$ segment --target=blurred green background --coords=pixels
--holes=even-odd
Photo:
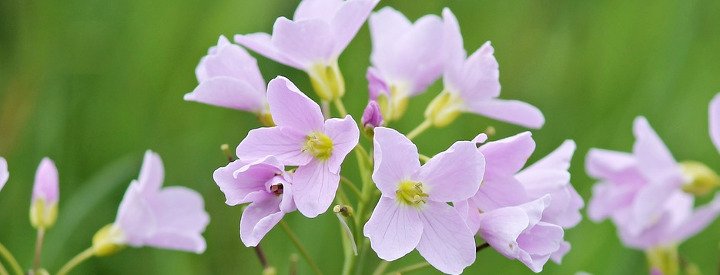
[[[129,181],[137,176],[144,149],[160,152],[166,167],[166,184],[188,186],[202,193],[212,220],[205,234],[209,247],[204,255],[149,249],[128,249],[112,257],[91,260],[80,267],[75,274],[257,274],[261,270],[252,250],[244,247],[237,236],[241,207],[226,207],[223,196],[211,179],[212,171],[226,162],[218,148],[221,143],[236,145],[257,122],[250,114],[182,101],[182,96],[196,85],[194,66],[219,36],[270,30],[277,16],[291,16],[299,1],[137,0],[117,1],[78,0],[48,1],[0,0],[0,154],[8,159],[12,178],[0,195],[0,241],[15,252],[24,266],[30,265],[35,237],[27,217],[34,170],[44,155],[55,159],[61,175],[61,209],[58,224],[48,233],[43,263],[51,272],[89,245],[93,232],[113,220],[118,204]],[[380,6],[393,6],[414,20],[427,13],[437,14],[448,5],[459,18],[467,49],[474,52],[485,40],[492,40],[501,67],[502,97],[527,101],[543,109],[547,122],[544,128],[533,133],[539,146],[532,161],[548,153],[566,139],[574,139],[579,146],[573,164],[573,184],[587,200],[593,181],[584,174],[583,159],[590,146],[628,151],[632,145],[631,122],[636,115],[646,115],[679,160],[695,159],[720,170],[720,158],[707,135],[707,102],[720,88],[720,15],[720,1],[626,1],[622,0],[600,1],[395,1],[383,0]],[[571,274],[581,270],[597,274],[636,274],[646,271],[643,253],[622,248],[611,224],[585,221],[565,234],[574,247],[561,265],[546,264],[547,274]],[[329,213],[312,220],[295,213],[285,216],[329,275],[341,272],[342,252],[335,217]],[[369,62],[370,42],[366,25],[339,59],[349,89],[344,100],[351,114],[358,118],[367,100],[365,72]],[[455,140],[472,138],[490,124],[496,127],[499,138],[519,133],[521,128],[465,114],[450,127],[434,130],[416,139],[421,151],[429,155],[441,151]],[[708,274],[717,272],[720,237],[720,221],[681,246],[681,254]],[[486,249],[466,273],[479,274],[530,274],[526,267]],[[275,229],[262,241],[271,262],[285,275],[289,257],[295,250],[281,230]],[[426,103],[442,88],[436,83],[427,93],[411,101],[409,113],[395,127],[406,132],[419,123]],[[311,89],[305,74],[259,57],[265,80],[284,74],[306,91]],[[390,266],[390,270],[422,260],[416,251]],[[310,273],[305,262],[299,261],[300,274]],[[351,175],[354,161],[344,168]],[[374,268],[374,256],[365,270]],[[417,273],[435,274],[431,269]]]

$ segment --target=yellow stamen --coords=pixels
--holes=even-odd
[[[333,143],[331,138],[325,134],[321,132],[313,132],[306,137],[306,141],[303,147],[303,151],[307,152],[316,158],[321,160],[325,160],[329,159],[332,154],[333,148]]]
[[[422,183],[408,180],[405,180],[400,183],[396,192],[396,197],[398,201],[404,204],[417,207],[423,204],[427,201],[428,194],[424,192]]]

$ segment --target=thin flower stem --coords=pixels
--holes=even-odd
[[[1,256],[9,263],[10,267],[16,275],[23,275],[24,273],[21,267],[15,258],[5,246],[0,243],[0,256]]]
[[[289,271],[289,275],[297,275],[297,271],[298,257],[298,255],[294,253],[290,255]]]
[[[9,275],[8,271],[5,268],[2,264],[1,262],[0,265],[0,275]]]
[[[357,159],[359,171],[361,178],[362,182],[361,197],[360,201],[358,205],[357,212],[355,219],[355,227],[360,229],[360,226],[363,221],[365,211],[372,195],[373,187],[372,181],[369,179],[368,174],[370,171],[367,167],[367,160],[369,157],[366,151],[362,146],[359,145],[355,147],[355,154]],[[355,238],[359,240],[359,237]]]
[[[65,264],[57,273],[57,275],[66,275],[73,269],[85,261],[94,256],[94,251],[92,247],[91,247],[87,249],[78,254]]]
[[[347,178],[343,176],[341,176],[341,182],[345,184],[345,186],[348,186],[354,194],[358,196],[359,199],[363,199],[361,197],[362,195],[360,189],[358,189],[352,181]]]
[[[391,272],[387,274],[390,274],[397,275],[410,272],[419,270],[430,266],[431,265],[427,262],[421,262],[411,265],[407,266]]]
[[[348,114],[346,109],[341,99],[339,98],[335,98],[333,101],[334,105],[335,105],[341,117],[345,117]]]
[[[43,242],[44,242],[45,228],[40,226],[37,230],[37,232],[35,248],[34,256],[33,265],[32,269],[34,273],[37,273],[41,266],[41,257]]]
[[[263,250],[260,244],[258,244],[258,245],[254,247],[254,250],[262,267],[263,267],[263,270],[268,268],[269,266],[267,259]]]
[[[375,275],[382,275],[383,273],[387,268],[390,264],[390,262],[382,260],[378,265],[375,270],[372,274]]]
[[[331,116],[330,103],[327,101],[326,100],[322,100],[321,103],[321,110],[323,115],[325,119],[329,119]]]
[[[425,121],[424,121],[414,129],[406,135],[408,139],[412,140],[413,139],[428,129],[432,127],[432,123],[431,121],[426,119]]]
[[[314,273],[318,275],[322,275],[322,272],[316,263],[311,257],[309,253],[305,247],[300,241],[296,234],[292,230],[287,223],[281,219],[280,224],[282,228],[291,240],[305,260],[306,260],[311,267]]]

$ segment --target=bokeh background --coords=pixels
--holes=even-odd
[[[188,186],[202,193],[212,220],[205,234],[209,249],[202,255],[150,249],[128,249],[112,257],[91,260],[80,267],[75,274],[256,274],[261,270],[252,250],[242,246],[237,233],[241,207],[227,207],[210,174],[226,161],[218,149],[221,143],[236,145],[257,122],[250,114],[182,101],[182,96],[196,86],[194,67],[220,34],[269,32],[276,17],[291,15],[299,1],[143,0],[112,1],[82,0],[0,0],[0,154],[8,159],[12,178],[0,195],[0,241],[12,250],[26,267],[31,263],[34,234],[27,218],[33,173],[43,155],[55,159],[61,175],[61,208],[58,223],[49,233],[42,261],[51,272],[89,245],[92,234],[100,227],[113,221],[118,204],[129,181],[137,176],[144,149],[159,151],[166,165],[166,184]],[[720,88],[720,2],[711,0],[607,1],[491,1],[469,0],[443,1],[382,1],[380,6],[393,6],[414,20],[427,13],[437,14],[448,5],[459,18],[467,49],[474,52],[485,40],[492,40],[501,69],[502,97],[524,100],[542,108],[547,120],[545,127],[532,133],[539,145],[532,161],[550,152],[565,139],[574,139],[578,145],[572,168],[572,181],[582,196],[589,199],[592,180],[584,173],[584,157],[590,147],[629,150],[633,141],[630,127],[635,116],[645,114],[679,160],[695,159],[720,170],[720,155],[712,146],[707,133],[707,102]],[[622,247],[610,223],[596,224],[586,220],[565,234],[574,247],[561,265],[546,264],[547,274],[571,274],[581,270],[597,274],[634,274],[646,272],[644,254]],[[294,213],[286,217],[328,274],[340,273],[342,254],[335,216],[327,214],[311,220]],[[358,118],[367,99],[365,71],[369,63],[370,41],[366,25],[340,58],[348,89],[345,101],[350,113]],[[465,114],[451,126],[422,135],[416,140],[422,152],[433,155],[458,139],[470,139],[489,125],[496,126],[498,138],[512,135],[525,129]],[[706,274],[715,273],[719,263],[720,221],[681,246],[682,257],[698,264]],[[530,274],[526,267],[488,250],[479,253],[476,263],[466,271],[472,274]],[[275,229],[262,241],[270,260],[284,274],[294,248],[280,229]],[[437,83],[425,94],[412,100],[409,113],[394,127],[406,132],[420,122],[424,107],[441,88]],[[307,92],[311,88],[305,74],[260,57],[258,62],[266,80],[278,75],[288,76]],[[421,261],[416,251],[390,266],[390,270]],[[300,274],[310,273],[305,262],[299,261]],[[372,270],[376,263],[373,255],[364,270]],[[353,161],[344,168],[352,176]],[[436,274],[430,268],[417,273]]]

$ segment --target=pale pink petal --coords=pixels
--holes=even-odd
[[[280,51],[273,46],[270,35],[266,33],[252,33],[254,34],[240,35],[235,35],[234,38],[235,42],[270,59],[283,64],[300,70],[304,69],[304,65],[296,62],[287,57]]]
[[[560,226],[564,228],[571,228],[577,225],[582,219],[582,215],[580,211],[584,206],[584,202],[582,198],[572,186],[573,185],[567,185],[551,193],[549,193],[552,199],[550,204],[543,213],[543,220]]]
[[[460,274],[467,267],[475,261],[475,243],[473,234],[467,226],[460,215],[448,204],[441,202],[428,201],[423,207],[420,217],[423,225],[422,236],[417,246],[417,250],[430,264],[441,272],[453,274]]]
[[[138,247],[144,245],[144,241],[148,238],[156,226],[158,222],[153,214],[149,204],[144,197],[144,194],[140,188],[137,181],[133,181],[126,191],[118,209],[117,217],[114,223],[121,228],[126,240],[127,244]]]
[[[273,156],[287,165],[303,165],[307,163],[312,159],[311,155],[303,153],[301,149],[305,140],[305,135],[287,127],[271,127],[267,128],[260,128],[249,131],[245,139],[241,141],[237,148],[236,153],[240,160],[246,162],[251,162],[269,156]]]
[[[43,199],[46,204],[50,204],[57,203],[59,199],[59,182],[58,171],[53,161],[47,157],[42,159],[42,160],[36,171],[32,197],[33,202],[39,199]]]
[[[381,67],[386,67],[384,61],[389,61],[393,57],[388,55],[394,52],[388,50],[388,49],[394,47],[397,38],[402,36],[411,30],[412,24],[403,14],[391,7],[386,6],[371,15],[368,22],[372,43],[372,48],[371,59],[372,63]]]
[[[393,198],[398,185],[401,181],[409,179],[420,167],[419,155],[416,146],[402,134],[391,128],[377,127],[374,134],[374,169],[372,179],[384,195]]]
[[[458,22],[454,14],[450,10],[449,8],[443,8],[442,15],[444,23],[444,30],[443,47],[445,63],[444,74],[443,78],[444,86],[453,92],[458,92],[462,86],[463,70],[462,68],[466,55],[463,43],[463,39]]]
[[[635,119],[633,129],[636,141],[633,147],[633,153],[637,160],[638,167],[645,177],[656,180],[663,180],[667,177],[678,177],[682,178],[681,172],[679,166],[666,146],[644,117],[639,117]]]
[[[441,202],[446,202],[466,200],[475,194],[480,186],[485,168],[485,160],[483,156],[477,149],[474,143],[469,141],[460,141],[455,143],[447,150],[435,156],[419,169],[417,173],[412,178],[422,183],[430,200]]]
[[[633,222],[629,224],[628,231],[629,229],[630,234],[638,234],[658,221],[664,212],[664,206],[677,189],[678,183],[668,180],[665,181],[649,185],[638,191],[633,202],[631,210]]]
[[[240,223],[240,236],[242,241],[246,246],[251,247],[257,246],[264,236],[281,220],[285,213],[279,210],[279,200],[271,194],[267,193],[265,199],[256,201],[250,204],[243,212]]]
[[[325,212],[332,203],[336,193],[339,184],[340,178],[339,174],[332,173],[329,169],[329,163],[326,161],[314,160],[306,165],[298,167],[293,176],[294,200],[297,207],[300,212],[307,217],[313,218]]]
[[[156,153],[148,149],[145,153],[142,165],[138,179],[139,187],[144,192],[155,192],[160,189],[164,180],[164,168],[161,157]]]
[[[203,58],[196,69],[196,73],[199,82],[203,82],[215,77],[229,77],[246,82],[252,89],[264,93],[266,89],[264,80],[257,65],[257,61],[242,48],[229,42],[224,36],[221,36],[216,47],[211,48],[208,55]]]
[[[294,200],[294,191],[293,186],[290,182],[293,175],[286,173],[282,176],[276,176],[273,180],[273,184],[281,184],[283,187],[283,191],[280,200],[279,209],[285,213],[289,213],[297,209]]]
[[[9,178],[9,175],[7,162],[4,158],[0,157],[0,189],[1,191]]]
[[[334,54],[339,55],[356,35],[359,30],[367,19],[370,13],[380,0],[348,0],[338,9],[333,18],[331,24],[334,37]]]
[[[529,217],[523,209],[518,207],[505,207],[486,212],[480,215],[480,224],[479,235],[494,249],[506,257],[514,259],[518,257],[518,246],[517,239],[522,232],[529,226]]]
[[[612,182],[629,184],[633,182],[645,182],[644,178],[637,169],[637,161],[632,155],[627,153],[593,148],[587,154],[585,162],[587,174],[592,177],[600,179],[608,180]]]
[[[296,9],[293,16],[293,20],[297,21],[315,19],[320,19],[327,22],[331,21],[333,17],[344,4],[347,1],[339,0],[302,0]]]
[[[611,183],[605,182],[595,184],[592,188],[592,196],[589,201],[588,210],[588,215],[591,220],[598,222],[624,209],[629,209],[637,190],[632,186],[615,186]]]
[[[676,242],[680,243],[698,233],[704,229],[714,221],[720,214],[720,195],[716,195],[712,201],[705,205],[696,209],[690,216],[686,218],[684,222],[673,232],[670,238]]]
[[[224,76],[212,78],[202,82],[192,92],[184,95],[184,100],[198,102],[222,107],[252,112],[261,112],[265,106],[266,97],[264,89],[259,91],[253,87],[247,82],[239,79]]]
[[[503,207],[519,205],[528,201],[529,199],[527,194],[521,183],[512,176],[505,176],[507,177],[483,181],[483,182],[472,200],[478,208],[484,211],[488,211]]]
[[[486,42],[470,56],[464,63],[462,69],[462,82],[456,84],[459,91],[457,91],[468,106],[474,106],[475,103],[480,103],[500,95],[499,68],[498,62],[494,56],[494,49],[489,41]]]
[[[717,94],[712,100],[710,104],[709,113],[709,126],[711,139],[716,148],[720,151],[720,94]]]
[[[559,226],[552,224],[541,222],[523,232],[518,238],[518,243],[520,247],[520,255],[519,260],[535,272],[541,272],[545,264],[550,259],[551,255],[560,249],[560,245],[563,241],[563,237],[564,233],[563,229]]]
[[[283,17],[279,17],[275,22],[273,29],[273,34],[271,38],[272,44],[275,48],[285,56],[296,64],[300,64],[303,70],[308,70],[313,64],[326,64],[337,57],[334,51],[334,46],[333,35],[331,27],[328,23],[318,19],[311,19],[295,22]]]
[[[268,87],[268,99],[271,114],[276,125],[292,128],[306,135],[314,131],[321,131],[323,127],[323,117],[319,105],[304,94],[289,80],[283,76],[279,76],[269,82]]]
[[[349,152],[353,151],[359,140],[359,130],[357,124],[349,114],[343,119],[336,118],[330,119],[326,121],[324,126],[325,132],[333,142],[332,156],[328,159],[330,172],[339,173],[341,164]]]
[[[468,111],[502,121],[530,128],[538,129],[542,127],[544,123],[544,116],[538,108],[522,101],[512,100],[493,99],[487,100],[469,102],[465,102]]]
[[[190,189],[182,187],[170,187],[162,189],[156,198],[150,200],[149,204],[156,222],[156,227],[145,241],[145,245],[161,248],[180,250],[198,253],[204,252],[206,247],[202,234],[209,222],[209,216],[205,211],[202,197],[196,192]]]
[[[276,175],[284,172],[283,167],[274,157],[270,156],[249,164],[237,160],[224,167],[218,168],[213,174],[213,178],[224,194],[226,198],[226,204],[233,205],[250,202],[251,200],[250,194],[260,191],[265,194],[266,190],[265,184],[273,179]]]
[[[472,143],[473,142],[478,146],[481,144],[485,143],[488,139],[488,138],[487,134],[483,133],[481,133],[476,136],[476,137],[472,139]]]
[[[388,261],[393,261],[409,253],[418,245],[423,231],[423,226],[418,215],[418,209],[409,206],[401,205],[389,197],[381,197],[370,218],[364,226],[363,231],[364,236],[369,238],[372,249],[376,252],[379,258]]]
[[[491,142],[486,143],[479,148],[486,160],[486,165],[485,180],[491,180],[508,176],[513,175],[523,167],[535,148],[535,143],[530,132],[524,132],[514,136]]]
[[[560,264],[562,263],[562,260],[567,253],[568,253],[571,248],[571,244],[566,241],[560,242],[560,246],[558,250],[554,252],[551,256],[551,258],[555,263]]]
[[[478,232],[480,225],[480,219],[481,213],[480,211],[471,200],[463,200],[465,201],[455,202],[452,203],[454,208],[460,215],[463,219],[471,232],[476,233]]]

